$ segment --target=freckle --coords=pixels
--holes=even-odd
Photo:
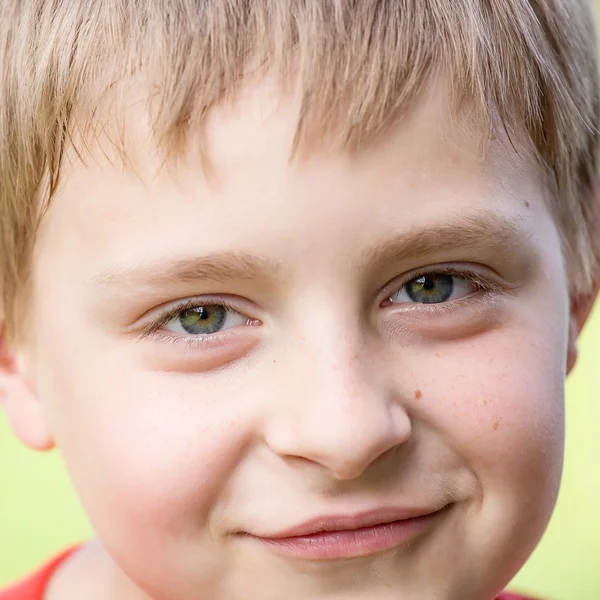
[[[499,427],[499,421],[496,420],[493,424],[493,430],[497,430]]]
[[[488,403],[488,400],[484,399],[482,402],[482,403],[485,407]]]
[[[422,397],[422,393],[420,389],[417,389],[415,392],[415,397],[417,400],[421,398]]]
[[[273,361],[274,365],[276,362],[275,358]]]

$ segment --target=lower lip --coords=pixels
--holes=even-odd
[[[441,511],[428,515],[354,530],[332,531],[325,531],[310,535],[285,538],[255,538],[275,551],[288,557],[309,560],[332,560],[367,556],[395,548],[411,540],[425,532],[435,518]]]

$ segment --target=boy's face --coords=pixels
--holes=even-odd
[[[494,141],[483,159],[477,134],[447,115],[445,93],[433,89],[396,129],[354,157],[305,148],[292,163],[288,160],[296,119],[295,106],[262,87],[247,93],[237,108],[216,110],[207,124],[206,143],[213,170],[208,182],[192,153],[175,167],[159,169],[160,161],[145,143],[143,117],[130,123],[137,146],[135,170],[111,165],[99,150],[85,168],[74,160],[41,228],[34,257],[32,309],[22,363],[41,403],[46,424],[61,450],[97,534],[127,578],[155,600],[316,599],[373,600],[490,599],[517,570],[542,535],[555,501],[561,472],[563,437],[563,382],[569,357],[569,298],[558,233],[549,212],[538,172],[501,140]],[[321,533],[307,539],[292,534],[323,529],[347,529],[395,521],[359,532]]]

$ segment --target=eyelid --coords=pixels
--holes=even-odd
[[[409,282],[419,277],[433,274],[442,275],[449,275],[464,279],[475,285],[481,290],[489,292],[497,292],[503,290],[505,286],[494,280],[492,276],[486,276],[477,272],[477,269],[484,269],[474,264],[466,263],[460,266],[455,264],[445,264],[433,265],[419,269],[416,269],[403,275],[386,285],[381,295],[380,305],[404,287]],[[453,302],[453,300],[445,303],[446,304]]]
[[[241,307],[222,297],[212,297],[208,298],[192,298],[172,304],[162,310],[160,308],[150,311],[151,315],[157,313],[159,314],[154,318],[148,317],[137,331],[138,335],[142,338],[146,338],[155,334],[165,325],[178,316],[181,312],[202,306],[218,306],[246,317],[250,321],[255,322],[259,320],[248,315]],[[170,333],[165,333],[165,338],[186,338],[187,336]],[[218,334],[207,334],[200,337],[208,338]],[[201,336],[188,336],[191,337],[199,337]]]

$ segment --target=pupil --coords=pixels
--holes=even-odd
[[[226,318],[227,310],[220,306],[200,306],[195,308],[183,311],[179,316],[179,320],[184,330],[188,333],[195,335],[204,335],[214,333],[221,330]]]
[[[441,274],[439,275],[431,275],[418,277],[407,284],[406,289],[408,295],[415,303],[439,303],[444,302],[450,298],[452,294],[454,286],[454,276]]]

